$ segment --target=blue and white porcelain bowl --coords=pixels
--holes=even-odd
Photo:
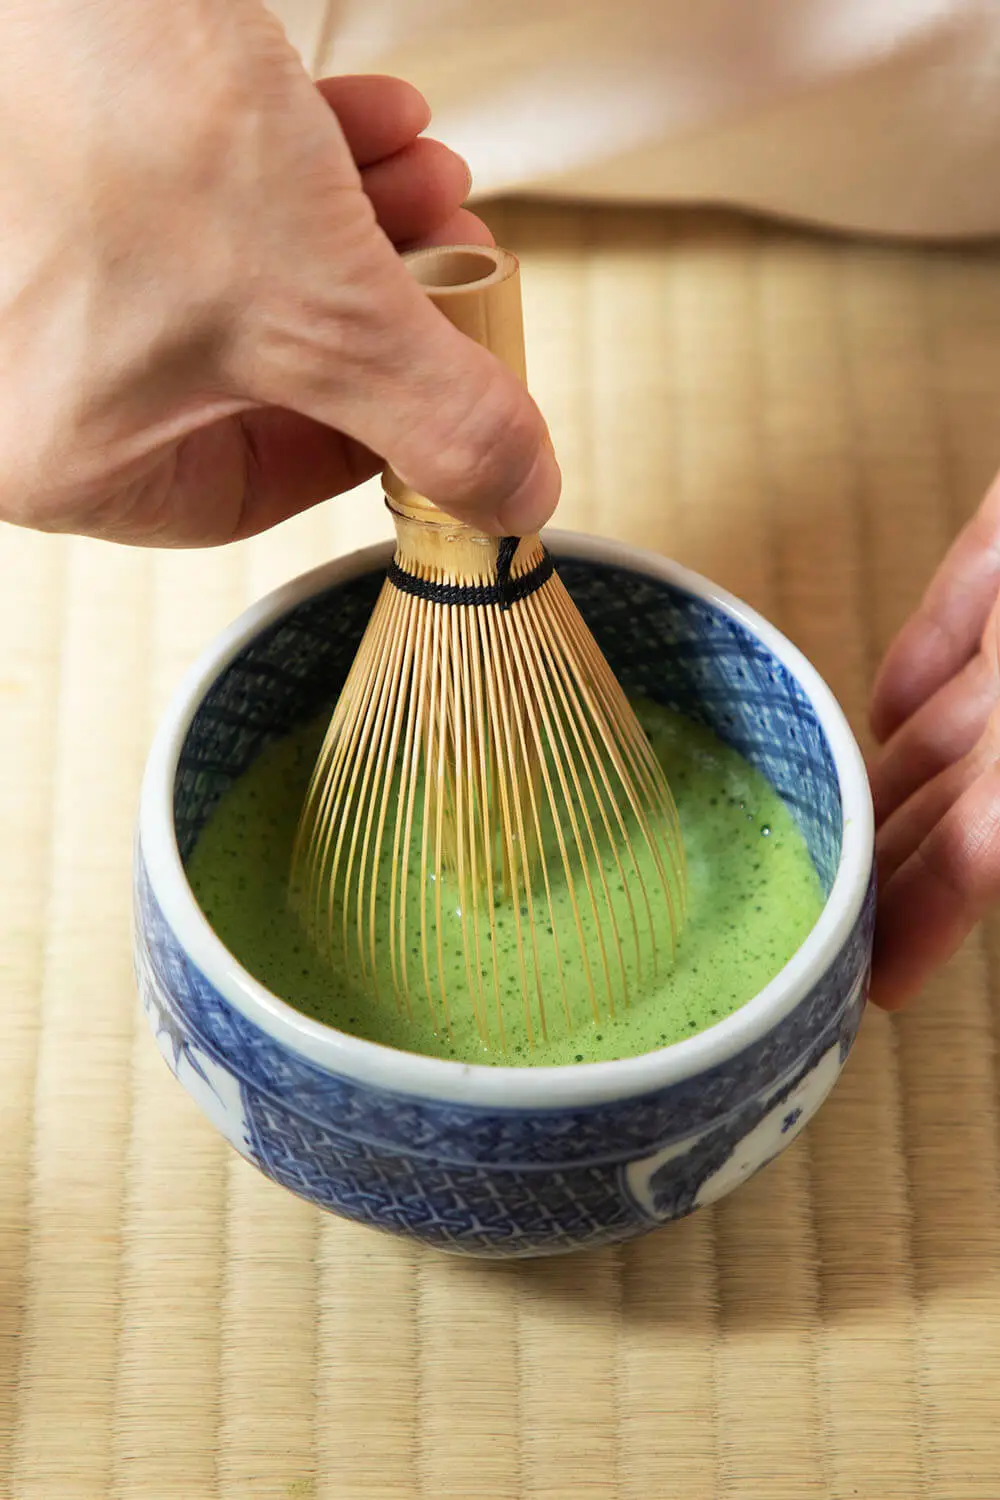
[[[342,1216],[447,1250],[488,1257],[531,1257],[623,1241],[720,1198],[777,1155],[800,1132],[833,1087],[855,1037],[866,999],[874,918],[873,817],[864,762],[836,701],[810,664],[767,622],[709,583],[658,557],[579,536],[550,536],[561,574],[624,686],[708,725],[763,772],[789,806],[807,842],[828,899],[817,925],[785,967],[749,1004],[706,1031],[654,1053],[620,1061],[534,1069],[475,1066],[404,1053],[337,1032],[297,1013],[243,970],[204,919],[185,877],[185,862],[217,800],[270,740],[315,717],[345,678],[389,559],[389,547],[375,548],[312,572],[259,602],[211,646],[183,683],[154,740],[142,792],[135,871],[135,960],[142,997],[154,1034],[170,1067],[223,1135],[275,1182]]]

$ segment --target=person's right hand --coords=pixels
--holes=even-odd
[[[0,17],[0,520],[148,545],[205,546],[251,535],[372,475],[386,458],[406,481],[456,515],[496,533],[530,532],[549,517],[558,497],[559,475],[540,414],[516,378],[449,326],[411,279],[396,250],[423,242],[491,242],[485,226],[460,206],[470,185],[464,162],[422,134],[430,113],[417,91],[393,79],[340,78],[313,85],[277,23],[257,0],[12,0]]]

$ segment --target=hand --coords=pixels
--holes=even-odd
[[[254,0],[11,0],[0,24],[0,519],[51,531],[83,532],[123,542],[187,546],[220,543],[254,534],[372,475],[387,458],[405,480],[455,514],[495,532],[528,532],[548,518],[558,497],[558,473],[541,417],[517,379],[450,327],[406,272],[396,249],[429,242],[492,242],[486,227],[460,206],[469,188],[466,164],[440,144],[420,137],[430,115],[423,98],[405,83],[381,78],[339,78],[313,86],[275,19]]]
[[[1000,478],[974,518],[956,540],[918,608],[888,651],[873,692],[872,723],[882,748],[873,770],[879,875],[881,883],[872,998],[889,1010],[905,1003],[952,954],[1000,894]]]

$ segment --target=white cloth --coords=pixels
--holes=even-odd
[[[325,72],[385,72],[408,78],[425,92],[435,110],[433,132],[468,158],[479,194],[524,193],[561,197],[697,202],[742,206],[852,230],[929,237],[1000,232],[1000,0],[500,0],[331,0]]]

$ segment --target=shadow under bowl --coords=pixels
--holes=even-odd
[[[184,865],[219,799],[269,742],[316,718],[346,677],[392,554],[386,545],[338,561],[296,580],[255,605],[208,649],[181,686],[154,740],[143,785],[135,860],[135,964],[144,1007],[165,1061],[222,1134],[274,1181],[335,1214],[447,1250],[487,1257],[529,1257],[623,1241],[716,1200],[768,1162],[793,1140],[832,1089],[853,1042],[866,1001],[874,919],[873,818],[864,762],[837,702],[808,661],[765,620],[703,579],[659,557],[594,539],[556,533],[547,538],[564,581],[624,687],[708,727],[761,771],[788,807],[806,843],[827,899],[815,927],[781,972],[751,1001],[704,1032],[644,1056],[568,1067],[514,1068],[471,1065],[400,1052],[334,1030],[295,1011],[251,978],[210,928],[188,884]]]

